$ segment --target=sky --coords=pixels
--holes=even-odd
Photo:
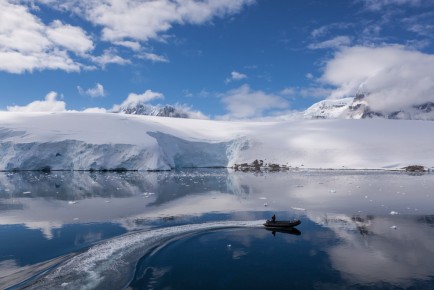
[[[250,119],[283,116],[302,110],[323,99],[353,97],[358,90],[369,92],[368,100],[373,109],[392,111],[434,100],[434,0],[335,0],[331,1],[309,0],[42,0],[0,0],[0,110],[17,111],[63,111],[68,110],[109,111],[120,106],[143,101],[151,105],[166,104],[175,105],[209,119]]]

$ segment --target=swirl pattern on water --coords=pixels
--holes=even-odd
[[[170,240],[181,238],[187,235],[209,230],[239,227],[259,227],[264,221],[228,221],[226,222],[219,222],[185,225],[131,233],[126,235],[114,238],[101,243],[90,248],[88,250],[73,257],[45,276],[26,288],[29,289],[121,289],[127,286],[134,274],[134,270],[138,260],[152,249]]]

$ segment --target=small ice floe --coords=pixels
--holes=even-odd
[[[61,287],[65,287],[70,283],[65,282],[61,284]]]
[[[267,207],[268,205],[268,203],[264,203],[264,206]]]
[[[230,248],[231,248],[231,244],[228,244],[227,247]]]
[[[296,187],[300,187],[298,188],[305,187],[302,185],[296,185]]]
[[[75,201],[68,201],[68,204],[73,205],[73,204],[77,204],[79,202]]]
[[[367,199],[368,197],[366,194],[364,198]]]
[[[24,191],[26,192],[23,192],[23,194],[30,194],[32,192],[28,191]]]
[[[395,229],[396,231],[397,227],[398,226],[394,225],[389,228],[394,229]]]
[[[112,201],[108,200],[105,200],[105,203],[110,203]]]
[[[268,198],[264,197],[261,197],[258,199],[262,200],[266,200]]]
[[[336,193],[336,190],[334,189],[329,190],[330,193]]]
[[[78,221],[79,219],[80,218],[76,217],[72,219],[75,221]]]
[[[391,215],[398,215],[399,213],[395,211],[391,211],[390,214]]]
[[[292,207],[293,210],[304,211],[306,211],[306,209],[297,207]]]

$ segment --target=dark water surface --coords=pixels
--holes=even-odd
[[[300,171],[257,174],[204,169],[167,172],[127,172],[123,173],[67,172],[40,173],[36,172],[0,173],[0,288],[25,289],[344,289],[434,289],[434,175],[430,174],[414,176],[399,172],[363,171]],[[262,222],[275,213],[278,219],[299,218],[303,223],[293,232],[272,232],[262,228]]]

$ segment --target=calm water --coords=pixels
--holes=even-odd
[[[42,173],[32,172],[0,173],[0,288],[27,289],[306,289],[434,289],[434,174],[414,176],[403,173],[350,171],[304,171],[258,174],[212,170],[185,170],[172,172],[137,172],[115,173],[63,172]],[[262,222],[275,213],[278,219],[299,218],[303,223],[293,232],[272,232],[262,228]]]

